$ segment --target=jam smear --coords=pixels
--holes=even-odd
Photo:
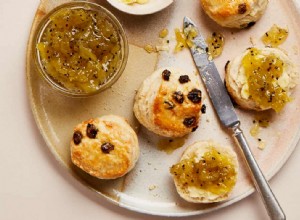
[[[175,47],[175,52],[179,52],[185,48],[191,48],[194,46],[194,42],[193,41],[198,35],[197,29],[195,27],[191,26],[187,27],[184,32],[181,30],[177,28],[175,30],[175,35],[177,43]]]
[[[225,42],[224,36],[221,33],[213,32],[211,36],[206,39],[206,40],[208,47],[208,53],[211,59],[213,59],[221,55],[222,54]]]
[[[278,84],[277,80],[281,77],[283,73],[284,65],[283,61],[273,54],[267,55],[262,54],[260,50],[256,48],[251,48],[245,56],[242,61],[242,65],[244,68],[246,76],[249,89],[249,94],[252,100],[254,100],[256,103],[265,108],[273,108],[277,113],[281,111],[287,102],[291,101],[291,99],[288,95]]]
[[[288,36],[288,30],[282,28],[274,24],[269,31],[268,31],[262,36],[262,40],[263,42],[266,46],[277,47],[286,41],[286,40]]]

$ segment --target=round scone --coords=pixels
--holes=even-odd
[[[134,108],[133,109],[136,117],[142,125],[143,125],[149,130],[159,135],[167,137],[181,137],[197,129],[200,117],[202,104],[202,94],[199,88],[200,84],[200,79],[193,74],[189,74],[185,73],[181,70],[173,68],[163,68],[156,71],[144,81],[139,89],[135,98]]]
[[[207,15],[215,21],[220,25],[225,27],[234,28],[245,28],[254,25],[257,20],[262,16],[268,4],[268,0],[234,0],[236,1],[228,0],[200,0],[203,8]]]
[[[139,149],[137,135],[127,122],[121,117],[113,115],[108,115],[82,122],[75,127],[73,137],[70,144],[71,150],[71,158],[73,163],[80,168],[91,175],[100,179],[114,179],[123,176],[127,173],[134,167],[139,156]]]
[[[170,171],[173,177],[177,192],[185,201],[196,203],[209,203],[218,202],[226,200],[236,184],[238,172],[238,161],[235,152],[229,147],[222,147],[218,144],[212,141],[199,141],[188,147],[184,152],[179,162],[171,167]]]
[[[294,65],[288,56],[281,50],[273,48],[264,48],[260,49],[256,48],[249,48],[244,53],[227,63],[226,68],[225,82],[228,92],[237,104],[242,108],[259,111],[273,109],[278,113],[285,105],[285,104],[291,100],[290,96],[292,87],[293,89],[296,85],[299,77]]]

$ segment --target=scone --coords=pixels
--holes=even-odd
[[[127,122],[121,117],[112,115],[108,115],[82,122],[75,127],[73,137],[70,144],[71,150],[71,158],[73,163],[80,168],[91,175],[100,179],[114,179],[123,176],[131,170],[135,165],[139,156],[139,149],[137,135]]]
[[[202,94],[199,88],[200,80],[196,75],[185,73],[181,70],[173,68],[163,68],[156,71],[144,81],[139,89],[135,98],[134,108],[133,109],[136,117],[142,125],[143,125],[149,130],[159,135],[167,137],[181,137],[197,129],[200,117],[202,104]]]
[[[204,10],[209,16],[211,18],[215,21],[220,25],[225,27],[234,28],[245,28],[254,25],[257,20],[262,16],[268,4],[268,0],[233,0],[235,1],[229,0],[200,0],[202,6]]]
[[[238,172],[238,163],[236,153],[229,147],[222,147],[218,144],[212,141],[199,141],[188,147],[184,152],[179,162],[171,167],[170,171],[173,177],[177,192],[185,201],[196,203],[210,203],[223,201],[228,198],[236,183]]]
[[[249,48],[242,54],[234,59],[226,65],[226,70],[225,81],[227,89],[230,95],[239,106],[245,109],[260,111],[264,110],[273,109],[278,112],[284,107],[286,103],[290,101],[290,95],[291,91],[296,85],[298,81],[298,74],[293,63],[285,53],[279,49],[271,48],[264,48],[260,49],[256,48]]]

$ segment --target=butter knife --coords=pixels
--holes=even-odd
[[[254,184],[262,199],[269,216],[273,220],[285,220],[286,218],[282,209],[257,163],[252,153],[244,135],[240,127],[240,122],[229,96],[217,69],[214,63],[207,52],[207,45],[193,21],[189,17],[184,17],[184,31],[185,33],[189,32],[191,28],[195,28],[199,35],[192,40],[194,44],[190,49],[193,58],[202,80],[206,86],[207,91],[210,98],[221,123],[227,128],[231,130],[236,141],[240,147]]]

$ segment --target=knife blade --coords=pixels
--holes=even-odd
[[[254,184],[261,197],[266,208],[269,216],[273,220],[282,220],[286,219],[285,215],[262,172],[259,167],[252,153],[244,135],[240,127],[240,122],[233,105],[214,62],[208,53],[208,48],[206,42],[193,21],[189,17],[184,17],[183,26],[184,33],[187,35],[192,28],[196,29],[198,34],[192,41],[193,45],[190,49],[194,62],[198,70],[219,119],[223,126],[230,129],[243,154],[246,163],[251,175]]]

